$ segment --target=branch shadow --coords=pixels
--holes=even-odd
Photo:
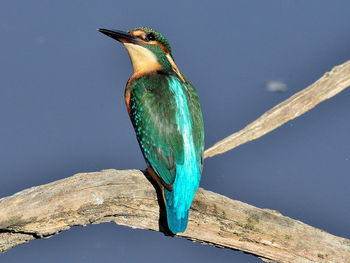
[[[165,205],[163,197],[162,192],[156,181],[154,181],[154,180],[148,172],[146,168],[145,170],[141,171],[149,182],[152,184],[155,190],[157,195],[157,199],[159,206],[159,219],[158,223],[159,227],[159,231],[163,233],[166,236],[170,236],[174,237],[175,236],[170,230],[167,223],[167,218]]]

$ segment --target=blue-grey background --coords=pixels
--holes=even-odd
[[[350,58],[350,29],[349,14],[350,2],[332,1],[180,1],[17,1],[1,0],[0,8],[0,197],[9,195],[26,188],[64,178],[79,172],[97,171],[108,168],[124,169],[145,167],[125,108],[123,96],[125,84],[132,72],[131,63],[122,45],[99,33],[94,29],[102,27],[126,30],[140,25],[153,27],[163,33],[171,44],[176,63],[198,90],[204,115],[207,147],[245,126],[269,109],[315,81],[326,71]],[[350,176],[350,88],[311,111],[263,137],[222,155],[206,160],[201,186],[205,188],[259,207],[274,209],[288,216],[342,237],[350,238]],[[256,258],[241,252],[210,247],[178,238],[165,237],[162,233],[129,229],[111,223],[84,227],[75,227],[49,239],[38,240],[19,246],[0,256],[0,262],[73,262],[134,262],[143,260],[154,262],[261,262]],[[272,79],[281,80],[289,86],[286,93],[271,93],[266,90],[265,83]]]

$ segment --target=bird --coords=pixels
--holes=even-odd
[[[148,27],[138,27],[128,31],[112,30],[100,28],[98,31],[122,43],[126,49],[133,67],[133,73],[127,82],[124,92],[126,108],[134,128],[139,145],[147,165],[147,171],[160,187],[165,204],[168,227],[173,234],[185,232],[188,224],[189,210],[196,191],[198,189],[203,167],[204,135],[203,117],[197,92],[186,77],[179,70],[172,55],[171,48],[166,38],[160,33]]]

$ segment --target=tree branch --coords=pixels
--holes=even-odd
[[[320,103],[334,96],[346,88],[350,86],[350,61],[348,61],[343,64],[334,67],[331,71],[324,74],[320,79],[309,86],[273,108],[265,113],[259,118],[245,127],[245,128],[231,135],[220,141],[205,151],[204,157],[211,157],[228,151],[242,144],[256,139],[277,128],[287,122],[299,116],[308,111]]]
[[[100,172],[79,174],[45,185],[29,188],[11,196],[0,199],[0,252],[4,252],[15,246],[37,238],[49,237],[73,226],[82,226],[113,221],[118,224],[138,228],[165,231],[163,219],[165,211],[159,207],[156,191],[139,170],[105,170]],[[185,233],[177,235],[192,240],[211,244],[215,246],[242,250],[256,255],[269,262],[346,262],[350,257],[350,240],[335,236],[284,216],[276,211],[257,208],[203,189],[198,189],[191,208],[188,227]],[[222,153],[251,140],[258,138],[288,121],[299,116],[319,103],[333,96],[350,85],[350,61],[335,68],[309,87],[273,108],[247,127],[219,142],[205,152],[205,156],[209,157]]]
[[[159,222],[159,207],[156,193],[153,186],[148,182],[143,173],[137,170],[106,170],[95,173],[82,173],[45,185],[30,188],[14,195],[0,200],[0,230],[0,251],[4,252],[14,246],[36,238],[49,237],[77,225],[84,226],[88,224],[96,224],[113,221],[118,224],[136,228],[158,230],[163,227]],[[320,262],[323,258],[329,262],[343,262],[350,257],[350,240],[334,236],[325,232],[284,216],[275,211],[257,208],[252,206],[200,188],[196,194],[190,212],[188,228],[185,233],[178,235],[192,240],[212,244],[216,246],[242,250],[262,257],[280,262]]]

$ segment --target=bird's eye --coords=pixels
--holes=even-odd
[[[148,33],[146,36],[145,40],[148,41],[154,41],[156,38],[154,33]]]

